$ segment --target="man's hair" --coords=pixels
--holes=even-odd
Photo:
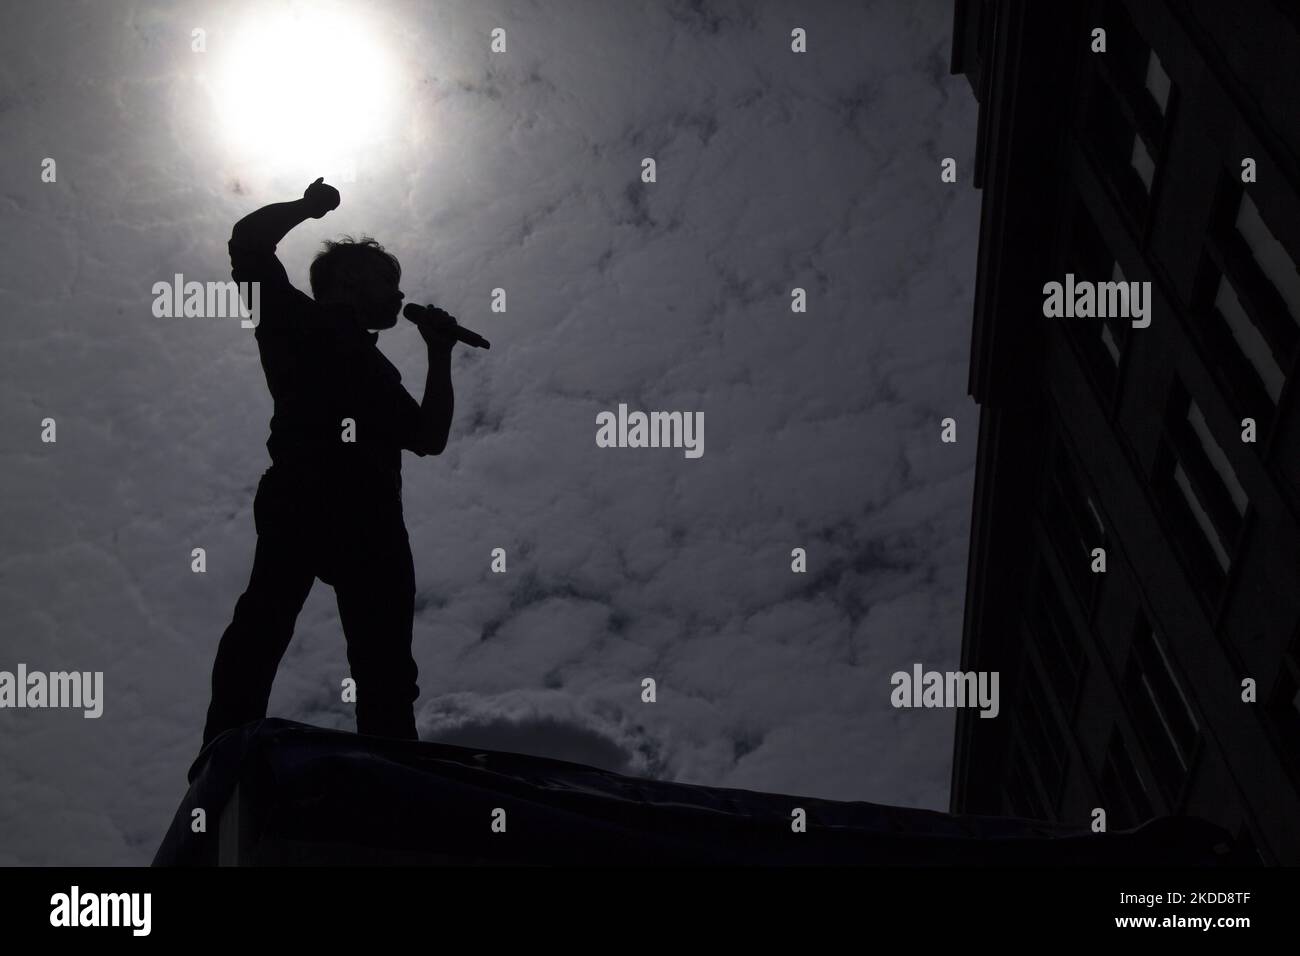
[[[391,270],[395,281],[400,281],[401,269],[399,261],[373,238],[364,235],[356,239],[346,235],[335,241],[326,241],[310,266],[309,275],[313,296],[319,300],[322,296],[335,294],[357,283],[358,279],[379,264],[382,268]]]

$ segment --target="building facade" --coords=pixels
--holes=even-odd
[[[999,719],[958,711],[950,809],[1085,823],[1102,807],[1112,831],[1160,815],[1189,814],[1223,824],[1262,862],[1300,864],[1300,272],[1300,6],[1265,0],[1093,0],[1071,3],[957,0],[951,70],[965,75],[980,105],[974,185],[983,191],[969,389],[981,408],[962,657],[962,670],[1000,671],[1003,701]],[[1149,290],[1147,317],[1048,318],[1044,284],[1068,278]]]

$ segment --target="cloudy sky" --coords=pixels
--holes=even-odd
[[[51,0],[8,7],[0,37],[3,346],[0,350],[0,669],[104,671],[105,703],[98,721],[74,711],[0,710],[0,864],[147,864],[171,818],[200,741],[214,650],[252,567],[254,487],[265,468],[270,403],[252,335],[235,319],[154,317],[154,282],[227,280],[229,227],[259,204],[296,198],[318,174],[338,184],[342,207],[290,234],[278,251],[300,289],[320,241],[344,233],[372,233],[402,260],[407,298],[437,303],[492,340],[492,351],[455,351],[456,418],[443,456],[404,459],[405,507],[417,572],[418,721],[424,738],[557,756],[623,772],[693,783],[946,809],[953,711],[893,710],[888,676],[899,668],[957,668],[978,411],[965,392],[980,194],[970,186],[977,109],[963,78],[948,76],[952,4],[947,0],[856,2],[525,2],[259,3],[226,3]],[[333,593],[316,583],[272,692],[271,714],[352,731],[351,708],[338,700],[347,664]],[[623,402],[633,409],[704,412],[704,453],[596,447],[596,415]],[[379,340],[418,400],[426,361],[417,332],[405,323]],[[250,97],[248,80],[278,69],[276,93]],[[958,443],[939,443],[940,419],[958,419]],[[939,161],[955,157],[961,182],[940,183]],[[790,313],[792,288],[807,289],[808,313]],[[793,547],[808,549],[808,573],[791,573]],[[489,573],[495,547],[507,549],[508,574]],[[641,703],[642,678],[656,678],[658,702]],[[793,28],[807,30],[808,53],[790,52]],[[642,158],[657,160],[657,183],[640,182]],[[192,548],[207,549],[207,573],[191,572]],[[57,443],[41,442],[43,418],[57,420]],[[506,53],[488,49],[495,27],[506,30]],[[507,290],[507,313],[490,311],[496,287]],[[55,159],[57,181],[42,182],[43,159]]]

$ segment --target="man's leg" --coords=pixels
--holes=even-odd
[[[254,508],[258,539],[249,585],[237,602],[232,621],[221,637],[212,672],[212,695],[203,735],[204,746],[225,730],[265,716],[270,693],[279,663],[292,637],[294,624],[315,579],[309,543],[302,539],[301,522],[294,519],[304,505],[268,471],[259,484]]]
[[[394,519],[391,509],[384,509],[383,515],[358,515],[353,534],[344,535],[344,548],[335,587],[339,612],[347,643],[347,654],[357,692],[356,717],[358,733],[417,740],[413,706],[418,695],[417,668],[411,653],[415,590],[413,560],[399,508]]]

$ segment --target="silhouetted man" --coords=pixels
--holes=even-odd
[[[377,331],[394,327],[402,304],[399,262],[372,239],[328,242],[309,268],[313,299],[292,286],[274,251],[286,233],[308,218],[320,218],[339,205],[339,192],[318,178],[299,200],[264,206],[235,224],[228,246],[235,281],[260,283],[255,337],[274,408],[267,447],[273,463],[260,480],[254,503],[257,544],[250,580],[221,639],[212,673],[212,695],[203,735],[204,748],[223,731],[265,716],[274,677],[305,599],[317,577],[334,587],[355,689],[358,733],[416,739],[413,705],[418,693],[416,666],[411,653],[415,573],[401,503],[401,449],[423,456],[440,454],[445,448],[454,408],[449,359],[456,340],[445,330],[456,321],[443,311],[417,324],[428,349],[428,371],[422,402],[417,404],[400,382],[400,374],[376,347]],[[202,753],[189,772],[192,782],[202,761]]]

